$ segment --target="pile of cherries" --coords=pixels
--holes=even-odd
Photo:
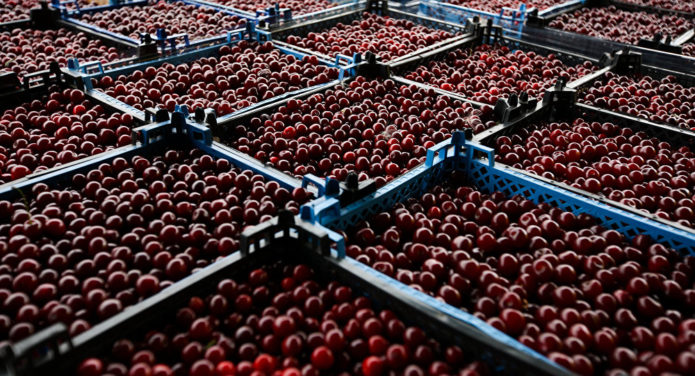
[[[485,194],[459,183],[465,176],[455,174],[451,181],[363,221],[348,231],[347,255],[407,284],[471,313],[543,354],[553,361],[579,374],[640,375],[671,373],[690,374],[695,367],[695,291],[694,287],[695,257],[684,257],[660,244],[652,243],[646,235],[638,235],[630,243],[618,231],[604,229],[586,214],[576,215],[545,204],[538,205],[519,196],[509,198],[499,192]]]
[[[695,56],[695,42],[689,42],[691,43],[686,43],[682,45],[682,54],[684,55],[691,56]]]
[[[601,195],[613,200],[689,227],[695,227],[695,154],[686,146],[678,148],[657,138],[609,123],[587,122],[578,118],[572,124],[564,123],[541,124],[523,129],[511,137],[504,136],[497,139],[497,160],[517,168],[526,170],[547,178],[563,182],[577,188]]]
[[[81,32],[75,32],[65,28],[60,28],[52,30],[24,29],[17,28],[11,31],[0,32],[0,68],[18,73],[20,80],[24,74],[48,69],[51,62],[56,61],[63,67],[67,66],[67,58],[77,58],[81,62],[98,60],[104,64],[125,57],[114,47],[108,47],[97,39],[91,39]]]
[[[581,102],[651,120],[657,122],[665,123],[687,129],[695,129],[695,87],[685,87],[677,82],[677,78],[673,76],[668,76],[660,80],[655,79],[648,76],[635,76],[617,75],[612,72],[607,72],[602,79],[595,81],[592,86],[583,92],[577,99]]]
[[[486,109],[486,114],[466,103],[436,94],[432,91],[414,86],[399,86],[392,80],[368,80],[361,76],[346,85],[341,85],[313,95],[303,100],[292,99],[274,113],[252,118],[247,124],[241,124],[227,131],[232,140],[222,140],[237,149],[277,168],[300,177],[309,173],[322,177],[327,176],[343,181],[351,171],[358,173],[360,180],[374,178],[378,187],[423,162],[426,157],[426,149],[447,138],[452,131],[470,128],[477,133],[493,125],[495,121],[488,121],[490,109]]]
[[[140,337],[115,341],[109,358],[93,358],[85,359],[76,370],[78,376],[97,376],[107,372],[116,375],[143,375],[238,376],[261,375],[295,376],[306,375],[354,375],[375,376],[397,374],[410,376],[439,375],[476,375],[488,373],[483,363],[467,360],[462,349],[457,346],[444,347],[420,328],[407,325],[392,311],[374,309],[370,300],[363,296],[355,296],[351,289],[336,282],[324,283],[317,280],[309,266],[277,263],[251,272],[245,280],[224,279],[218,283],[216,293],[204,297],[192,296],[188,305],[171,314],[166,314],[166,324]]]
[[[317,33],[313,32],[308,33],[306,37],[288,36],[286,41],[291,44],[315,51],[321,54],[333,57],[338,54],[352,56],[356,53],[364,54],[369,51],[380,57],[384,61],[390,61],[417,50],[453,37],[450,32],[442,30],[432,29],[416,24],[410,20],[384,17],[372,13],[364,12],[361,20],[354,20],[349,26],[341,23],[325,31]]]
[[[163,0],[150,0],[150,4],[145,6],[127,6],[100,12],[81,14],[77,19],[109,31],[124,35],[140,41],[140,33],[146,33],[154,35],[158,29],[165,29],[168,35],[184,33],[188,34],[190,40],[194,40],[209,37],[219,36],[227,30],[237,29],[245,26],[245,19],[234,15],[229,15],[209,7],[203,6],[198,7],[178,1],[170,2]]]
[[[482,103],[495,104],[499,98],[506,98],[511,94],[526,91],[530,97],[539,97],[561,77],[568,82],[594,71],[596,67],[590,61],[574,66],[567,66],[553,54],[543,55],[531,51],[527,53],[521,50],[512,51],[508,46],[479,45],[473,51],[461,49],[451,52],[442,60],[432,60],[404,77],[422,83],[428,83],[446,90],[464,94],[472,99]]]
[[[541,11],[556,5],[561,4],[566,2],[566,0],[527,0],[523,1],[489,0],[447,0],[446,2],[451,4],[458,5],[469,8],[497,14],[504,8],[518,9],[522,4],[526,4],[526,9],[535,8]],[[505,15],[510,16],[512,15],[505,11]]]
[[[127,76],[121,75],[115,79],[109,76],[104,76],[100,79],[91,79],[95,87],[101,89],[111,96],[139,109],[162,106],[170,111],[174,111],[175,106],[184,104],[193,109],[200,107],[215,109],[218,115],[224,115],[266,99],[306,87],[325,83],[338,78],[339,74],[338,69],[320,65],[316,57],[306,57],[300,60],[291,55],[287,55],[274,48],[272,42],[266,42],[261,45],[256,42],[241,41],[233,46],[222,46],[219,50],[219,57],[208,57],[199,59],[193,62],[176,65],[169,63],[132,72]]]
[[[181,151],[171,150],[150,160],[136,155],[129,161],[120,157],[87,172],[73,175],[70,187],[52,188],[42,183],[36,184],[21,200],[0,202],[0,341],[18,341],[50,325],[61,322],[68,326],[70,335],[74,336],[203,267],[238,249],[240,233],[248,226],[268,220],[282,207],[298,214],[298,207],[309,199],[309,194],[300,187],[291,192],[275,182],[266,182],[262,176],[235,168],[225,159],[215,159],[199,150]]]
[[[663,15],[638,11],[634,12],[620,10],[613,6],[606,7],[582,8],[574,12],[560,15],[549,24],[550,27],[568,31],[630,44],[637,44],[640,39],[652,39],[658,33],[667,36],[675,37],[693,28],[694,24],[688,19],[673,15]]]
[[[337,6],[337,2],[332,2],[328,0],[291,0],[275,1],[239,0],[212,0],[211,2],[238,9],[253,13],[258,10],[263,10],[273,6],[277,3],[281,9],[288,8],[291,10],[293,15],[295,15],[316,12]]]
[[[684,12],[695,13],[695,2],[688,0],[684,1],[680,0],[620,0],[623,2],[635,4],[650,7],[673,10],[678,11]]]
[[[21,178],[31,173],[44,170],[132,143],[131,128],[135,125],[132,116],[128,114],[109,113],[100,105],[95,105],[85,98],[84,93],[78,90],[53,87],[48,90],[47,95],[4,111],[0,119],[0,184]]]
[[[5,0],[0,7],[0,23],[15,21],[24,19],[28,19],[30,14],[30,10],[39,6],[39,0]]]
[[[39,0],[4,0],[0,6],[0,23],[29,19],[30,17],[30,10],[34,8],[39,8],[40,6]],[[79,0],[80,7],[88,7],[95,4],[97,0]],[[70,9],[72,8],[71,3],[65,5]]]

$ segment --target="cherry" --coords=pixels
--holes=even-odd
[[[328,347],[324,346],[320,346],[315,348],[311,355],[311,362],[317,369],[322,370],[326,370],[332,367],[334,360],[334,356],[332,351]]]

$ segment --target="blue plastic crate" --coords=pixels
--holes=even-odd
[[[143,62],[135,60],[125,60],[105,66],[98,62],[92,62],[80,64],[73,60],[69,62],[69,70],[81,80],[81,84],[88,94],[115,108],[131,114],[137,119],[145,120],[147,116],[145,112],[137,109],[110,96],[99,90],[94,89],[91,80],[109,76],[114,78],[120,75],[126,75],[138,70],[143,70],[148,67],[157,67],[166,63],[179,64],[194,61],[201,58],[218,56],[219,48],[223,45],[234,45],[243,40],[268,40],[266,32],[256,29],[250,25],[245,29],[239,29],[228,33],[223,44],[208,46]],[[222,121],[236,114],[277,102],[312,89],[311,86],[258,102],[248,107],[226,115],[219,118],[218,121]],[[342,66],[338,63],[319,59],[320,64],[339,69],[340,71],[338,80],[332,81],[322,85],[332,86],[339,82],[344,76],[352,74],[350,68]],[[292,55],[299,59],[306,57],[305,53],[296,50],[288,45],[280,43],[274,43],[274,47],[284,54]]]
[[[494,149],[466,141],[462,133],[458,134],[428,150],[427,161],[378,190],[374,194],[342,208],[335,198],[324,196],[301,207],[300,217],[312,223],[335,229],[346,229],[371,216],[391,209],[395,204],[420,195],[449,176],[453,170],[465,172],[470,184],[485,192],[499,191],[508,196],[520,195],[536,203],[545,203],[576,214],[589,214],[598,220],[601,225],[617,230],[629,238],[642,234],[650,235],[654,240],[679,251],[683,254],[695,254],[695,238],[691,235],[678,230],[608,206],[508,169],[496,166],[494,160]],[[442,302],[424,293],[415,290],[383,274],[378,273],[382,279],[391,281],[394,290],[399,289],[406,291],[458,320],[465,320],[479,327],[489,335],[514,346],[540,363],[552,363],[551,361],[480,320],[457,308]],[[345,244],[343,237],[327,229],[335,243],[333,252],[340,257],[344,256]],[[373,268],[348,258],[353,264],[360,264],[365,273],[374,272]]]
[[[494,150],[476,143],[467,142],[461,133],[428,150],[427,161],[381,188],[372,195],[342,208],[333,198],[324,197],[302,207],[302,216],[332,228],[346,228],[365,218],[391,208],[394,204],[423,193],[454,168],[465,172],[471,184],[486,192],[499,191],[509,196],[520,195],[537,203],[543,202],[575,214],[589,214],[605,227],[615,229],[629,238],[642,234],[651,236],[655,242],[659,242],[684,254],[695,255],[695,235],[690,233],[605,204],[576,193],[565,190],[512,169],[496,165],[494,161]]]

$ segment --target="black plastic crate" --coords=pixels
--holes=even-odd
[[[178,65],[183,64],[191,64],[204,59],[219,59],[224,56],[223,49],[227,49],[227,54],[231,57],[231,49],[241,44],[245,45],[240,53],[244,53],[253,48],[264,49],[263,34],[250,25],[245,29],[240,29],[228,33],[225,41],[215,45],[203,47],[146,61],[135,59],[104,65],[98,63],[81,65],[75,63],[70,69],[72,74],[77,75],[76,85],[84,89],[89,93],[140,119],[144,119],[147,115],[148,108],[137,108],[118,99],[125,94],[111,96],[106,93],[98,82],[109,76],[115,89],[114,80],[121,76],[129,76],[137,71],[144,73],[149,67],[158,68],[163,65],[168,64]],[[327,69],[322,73],[328,76],[329,83],[317,84],[310,80],[316,80],[320,73],[315,73],[314,77],[302,76],[303,71],[298,72],[301,82],[294,86],[307,86],[264,99],[258,94],[257,102],[245,107],[233,110],[236,103],[231,104],[230,113],[218,113],[220,122],[235,113],[278,101],[305,91],[313,87],[335,82],[347,75],[346,68],[332,62],[316,58],[298,51],[290,46],[273,41],[270,50],[262,53],[270,53],[279,52],[282,57],[291,56],[300,61],[307,59],[315,59],[317,65]],[[155,103],[155,107],[165,108],[170,112],[174,110],[176,106],[183,106],[183,103],[176,103],[172,109],[164,104]],[[235,90],[241,87],[243,82],[237,79],[236,87],[230,84],[230,90]],[[222,103],[222,95],[214,98]],[[226,76],[216,73],[218,78]],[[147,96],[139,99],[150,100]],[[144,107],[142,102],[139,107]]]
[[[2,184],[14,184],[33,176],[52,172],[94,155],[91,150],[79,149],[84,141],[92,142],[93,148],[102,148],[102,152],[139,141],[139,131],[151,120],[136,118],[103,101],[99,98],[74,88],[70,83],[73,79],[54,64],[51,71],[39,72],[24,77],[24,83],[7,87],[8,91],[1,96],[0,114],[10,111],[4,121],[11,125],[20,115],[24,122],[36,122],[31,129],[25,129],[22,136],[11,136],[10,141],[21,138],[26,139],[25,146],[18,144],[8,144],[8,139],[4,138],[4,147],[16,158],[20,149],[27,148],[37,156],[28,174],[22,172],[19,178],[9,178]],[[71,145],[63,150],[52,150],[55,154],[71,149],[73,156],[61,161],[57,155],[53,155],[54,163],[47,169],[39,171],[34,170],[41,165],[39,158],[51,149],[50,145],[37,146],[35,141],[29,146],[30,131],[38,130],[52,142],[61,141],[66,145],[74,143],[72,137],[81,137],[88,133],[94,134],[87,139],[82,137],[74,149]],[[54,119],[43,118],[38,114],[39,110],[47,111],[49,105],[56,106],[51,114],[61,114]],[[50,104],[48,100],[57,95],[56,103]],[[4,131],[6,137],[16,125]],[[73,121],[79,121],[79,129],[74,127]],[[82,106],[84,101],[89,101],[90,107]],[[54,133],[65,127],[61,134]],[[107,123],[99,125],[102,120]],[[87,153],[85,157],[78,156]]]
[[[55,374],[72,374],[82,359],[106,354],[115,340],[125,337],[140,337],[144,331],[160,326],[169,320],[176,308],[183,307],[192,296],[214,292],[217,284],[225,278],[241,278],[252,270],[276,264],[279,260],[290,265],[297,263],[305,264],[313,269],[317,280],[323,283],[334,282],[350,287],[356,296],[368,298],[375,310],[387,309],[393,312],[408,325],[415,325],[426,331],[429,338],[439,341],[443,344],[460,346],[464,351],[465,359],[479,360],[487,366],[491,374],[528,375],[556,375],[569,374],[561,368],[534,358],[515,345],[493,337],[484,328],[476,327],[473,320],[467,321],[465,315],[454,318],[447,315],[436,306],[429,305],[383,276],[352,260],[329,255],[329,238],[325,232],[308,223],[298,220],[286,212],[271,221],[246,231],[242,238],[243,246],[242,251],[229,256],[164,290],[159,294],[111,318],[91,330],[69,340],[64,336],[65,328],[59,325],[48,329],[35,339],[22,342],[4,349],[5,369],[12,375],[39,375],[48,372]]]
[[[689,73],[695,70],[695,59],[680,54],[683,38],[691,39],[693,26],[680,35],[665,35],[669,33],[657,33],[657,35],[644,36],[636,43],[630,44],[557,29],[548,26],[554,19],[571,11],[576,11],[586,8],[606,6],[606,3],[587,2],[581,5],[556,14],[540,16],[531,16],[523,32],[522,39],[558,48],[564,48],[596,58],[600,58],[602,54],[629,48],[643,54],[643,64],[653,67],[684,73]],[[687,18],[687,22],[694,26],[692,18]],[[619,8],[621,4],[614,4],[611,1],[610,5]]]
[[[138,45],[125,42],[111,37],[107,35],[96,33],[92,31],[62,20],[58,10],[50,7],[46,3],[42,3],[41,8],[33,9],[31,13],[31,19],[19,23],[5,24],[0,24],[0,33],[5,33],[11,36],[14,30],[18,30],[29,33],[33,31],[44,33],[47,31],[52,31],[65,30],[71,33],[83,33],[89,41],[98,41],[108,48],[115,48],[119,57],[111,62],[115,62],[119,60],[138,56]],[[24,71],[21,77],[8,69],[8,76],[4,80],[3,84],[9,81],[25,81],[23,76],[28,73]],[[28,76],[34,76],[48,73],[51,69],[45,69],[44,71],[33,72]],[[11,90],[0,88],[0,95],[9,93]],[[62,68],[67,67],[67,63],[62,65]],[[50,54],[47,58],[53,58]],[[65,56],[69,60],[71,56]],[[89,57],[82,59],[86,61]]]

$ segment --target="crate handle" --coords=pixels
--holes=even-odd
[[[324,196],[305,204],[300,207],[300,218],[305,221],[315,224],[321,224],[321,218],[328,216],[337,217],[340,217],[341,203],[337,198]]]
[[[50,358],[54,359],[59,357],[61,353],[60,348],[60,343],[66,343],[68,347],[68,351],[72,349],[73,345],[69,336],[67,327],[62,323],[58,323],[50,326],[29,337],[14,344],[7,345],[0,349],[0,358],[4,364],[5,369],[10,374],[17,374],[16,366],[22,363],[30,368],[43,358]]]

